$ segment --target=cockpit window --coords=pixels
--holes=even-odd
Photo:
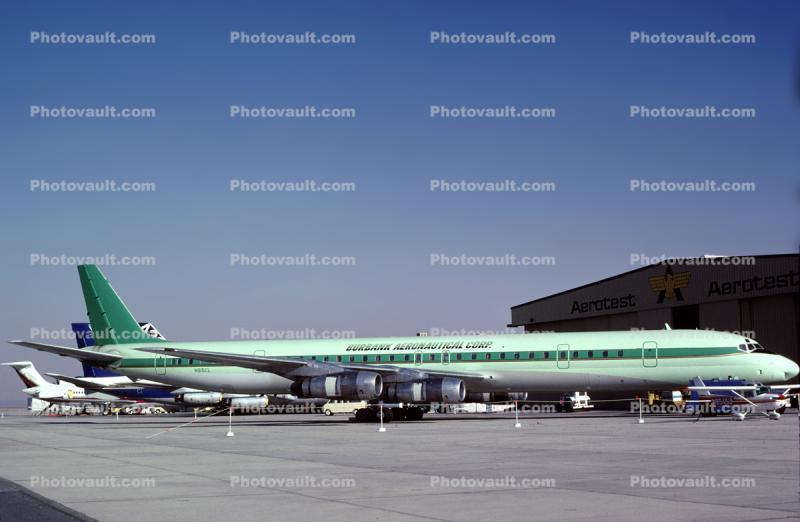
[[[768,350],[758,343],[753,341],[750,341],[745,344],[738,345],[739,350],[744,352],[751,353],[756,352],[770,354],[775,353]]]
[[[753,343],[754,351],[756,351],[762,353],[770,354],[774,354],[774,352],[767,349],[758,343]]]

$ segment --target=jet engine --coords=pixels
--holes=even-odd
[[[292,388],[292,393],[301,397],[314,398],[331,398],[347,400],[372,400],[378,398],[383,393],[383,382],[380,374],[368,371],[359,371],[357,372],[348,372],[336,375],[309,377],[298,380]]]
[[[238,397],[230,399],[230,406],[236,410],[243,410],[254,411],[263,409],[267,407],[269,402],[268,398],[265,396],[263,397]]]
[[[466,394],[465,386],[462,380],[448,377],[436,378],[413,382],[393,383],[387,385],[387,390],[386,397],[388,401],[407,402],[413,403],[438,402],[445,402],[458,403],[463,402]]]
[[[223,401],[223,394],[218,392],[191,392],[178,395],[176,398],[176,402],[182,402],[187,404],[207,406],[211,405],[215,405]]]

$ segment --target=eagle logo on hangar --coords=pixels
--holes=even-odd
[[[683,301],[683,297],[681,289],[687,287],[692,273],[685,271],[686,272],[673,273],[672,266],[668,265],[663,276],[657,276],[649,278],[650,287],[653,291],[658,292],[657,304],[663,303],[664,299],[671,299],[675,298],[679,301]]]

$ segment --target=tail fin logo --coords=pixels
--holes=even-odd
[[[143,332],[147,334],[151,337],[161,340],[166,340],[165,338],[157,329],[152,323],[139,323],[141,328]]]

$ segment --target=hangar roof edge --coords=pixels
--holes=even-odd
[[[646,270],[655,266],[661,266],[661,263],[655,263],[619,274],[605,278],[569,289],[539,298],[523,303],[517,305],[511,306],[511,310],[539,302],[582,289],[590,287],[614,280],[622,278],[641,271]],[[800,255],[796,253],[783,253],[781,254],[771,254],[748,256],[714,256],[717,257],[751,257],[759,259],[782,257],[796,257]],[[677,257],[676,255],[675,259],[687,260],[691,259],[696,260],[702,259],[706,256],[692,257]]]

